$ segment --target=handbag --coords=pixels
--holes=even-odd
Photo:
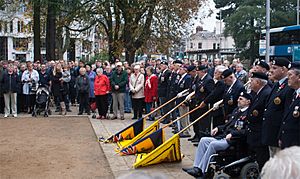
[[[140,75],[141,74],[139,74],[134,85],[134,89],[135,88]],[[129,91],[129,95],[132,96],[134,93],[131,91]]]

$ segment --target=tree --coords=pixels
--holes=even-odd
[[[56,26],[57,4],[58,0],[48,0],[47,16],[46,33],[46,57],[47,61],[55,60],[56,59],[55,52],[55,45],[56,33]]]
[[[34,61],[41,60],[41,38],[40,40],[41,32],[40,28],[41,26],[41,22],[40,24],[41,18],[41,9],[40,0],[34,0],[33,3],[33,26],[34,38]]]
[[[243,58],[248,59],[252,62],[258,55],[258,50],[260,31],[265,28],[265,1],[255,0],[213,0],[216,4],[216,8],[222,8],[222,18],[226,24],[225,29],[225,34],[229,34],[232,35],[235,41],[236,47],[242,50],[241,54]],[[296,24],[296,0],[289,1],[275,0],[271,0],[271,28],[276,27]]]

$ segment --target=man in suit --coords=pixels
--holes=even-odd
[[[262,168],[264,164],[269,158],[269,154],[268,147],[262,143],[262,126],[263,120],[264,106],[266,105],[268,96],[271,92],[271,88],[267,85],[268,81],[268,77],[266,74],[258,72],[253,72],[251,79],[250,87],[252,91],[253,102],[252,103],[249,108],[248,115],[247,120],[248,118],[247,131],[247,142],[250,150],[255,156],[260,168]]]
[[[288,85],[288,79],[287,77],[288,67],[290,63],[288,59],[282,57],[278,58],[275,58],[272,64],[270,71],[271,78],[275,79],[277,81],[274,85],[271,91],[266,103],[265,108],[262,127],[262,144],[269,146],[270,157],[273,157],[280,149],[278,145],[278,136],[283,116],[285,105],[287,98],[287,94],[291,93],[291,89]]]
[[[237,100],[241,92],[245,91],[245,90],[242,83],[235,77],[234,73],[231,69],[227,69],[222,73],[222,77],[226,86],[226,87],[225,91],[223,95],[223,99],[224,107],[223,106],[224,119],[226,120],[228,115],[232,113],[232,112],[237,106]]]
[[[197,69],[197,74],[199,78],[198,82],[196,83],[195,96],[192,100],[195,105],[196,103],[196,107],[202,103],[209,94],[213,91],[214,87],[214,81],[210,75],[208,74],[208,70],[207,66],[198,66]],[[209,131],[210,123],[209,117],[205,117],[198,122],[193,125],[194,132],[195,134],[195,138],[190,141],[198,143],[201,138],[202,136],[203,138],[203,132]],[[196,111],[195,112],[192,120],[190,121],[194,121],[208,110],[208,106],[204,106],[204,107]]]
[[[300,64],[299,62],[297,63],[295,62],[291,64],[291,68],[288,72],[288,86],[294,90],[295,90],[293,94],[288,96],[292,97],[291,98],[286,104],[281,125],[279,132],[279,145],[282,149],[293,146],[300,146]]]
[[[236,141],[232,141],[232,137],[236,138],[240,138],[241,141],[245,135],[245,131],[247,114],[249,106],[252,100],[252,96],[247,93],[241,93],[238,98],[238,107],[234,110],[230,116],[229,121],[224,125],[219,126],[213,129],[211,132],[212,137],[203,137],[200,141],[198,147],[196,151],[194,163],[192,168],[183,168],[184,171],[191,175],[195,177],[203,177],[207,165],[209,161],[210,156],[218,151],[225,150]]]
[[[171,74],[171,72],[168,68],[168,62],[166,61],[162,61],[160,65],[160,72],[158,75],[158,93],[159,101],[160,105],[163,105],[166,101],[167,103],[167,96],[168,80]],[[167,106],[163,107],[161,111],[162,111],[162,116],[166,114],[169,110]],[[166,124],[170,122],[169,116],[162,121],[163,124]]]
[[[191,77],[187,72],[187,70],[188,66],[184,65],[180,67],[179,74],[181,77],[178,82],[177,85],[177,94],[185,90],[190,88],[192,80],[191,81]],[[179,131],[188,126],[189,122],[189,117],[187,116],[183,118],[178,122],[178,129]],[[183,115],[189,111],[189,108],[187,104],[181,104],[183,105],[179,106],[179,114],[180,116]],[[179,135],[183,138],[190,137],[192,136],[189,134],[189,130],[187,130]],[[176,106],[185,100],[185,97],[180,97],[180,95],[176,101]]]
[[[182,64],[183,63],[179,60],[175,60],[172,65],[173,67],[172,71],[168,79],[167,85],[168,84],[167,92],[168,100],[172,99],[172,98],[176,97],[177,93],[177,85],[179,81],[180,78],[179,69]],[[168,109],[171,109],[175,107],[175,101],[171,102],[170,102],[168,106]],[[175,110],[172,112],[171,119],[175,120],[177,117],[176,110]]]

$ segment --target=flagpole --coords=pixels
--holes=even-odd
[[[212,108],[206,112],[194,121],[191,123],[186,127],[177,133],[178,134],[182,133],[183,132],[193,125],[194,124],[204,117],[212,111],[216,109],[214,107]],[[223,99],[217,102],[218,103],[222,103],[223,101]]]

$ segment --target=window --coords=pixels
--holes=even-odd
[[[202,43],[198,43],[198,49],[202,49]]]
[[[8,23],[6,22],[4,22],[4,33],[7,33],[8,31]]]
[[[28,39],[26,38],[14,38],[13,41],[13,47],[15,50],[22,51],[26,51],[28,47]]]
[[[220,49],[220,44],[218,42],[217,47],[217,49]]]
[[[193,43],[190,43],[190,48],[193,48]]]
[[[18,27],[17,28],[18,32],[24,32],[25,30],[24,26],[24,22],[22,21],[18,21],[18,25],[17,23]]]
[[[0,32],[2,32],[2,22],[0,20]]]
[[[11,21],[10,24],[10,32],[13,33],[13,21]]]
[[[216,49],[216,43],[213,43],[213,49]]]
[[[299,44],[300,42],[300,32],[296,30],[292,31],[285,31],[281,32],[273,33],[270,34],[270,44],[271,46],[276,45],[280,45],[295,44]]]

